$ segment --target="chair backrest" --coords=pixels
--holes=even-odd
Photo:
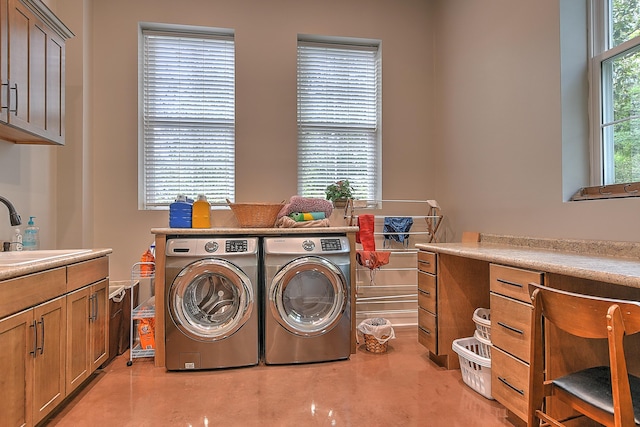
[[[640,303],[633,301],[596,297],[563,291],[535,284],[529,284],[529,291],[534,301],[541,305],[542,315],[552,323],[563,330],[573,335],[585,338],[608,338],[608,328],[607,315],[610,308],[614,305],[620,307],[624,328],[624,333],[630,335],[640,332]]]
[[[624,350],[624,336],[640,333],[640,302],[596,297],[567,292],[531,283],[529,289],[534,307],[532,314],[532,332],[530,381],[532,389],[530,398],[529,411],[533,411],[544,379],[543,345],[542,318],[570,334],[585,338],[608,338],[608,343],[614,411],[614,421],[616,426],[634,425],[634,414]],[[533,420],[530,414],[529,423]]]

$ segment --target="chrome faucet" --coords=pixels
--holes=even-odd
[[[20,215],[19,215],[14,207],[9,200],[1,196],[0,197],[0,202],[4,203],[7,207],[9,211],[10,221],[10,222],[12,226],[16,226],[21,224],[21,220]]]

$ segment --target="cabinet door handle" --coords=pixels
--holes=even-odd
[[[42,315],[40,322],[38,322],[41,326],[41,339],[40,346],[35,348],[40,351],[40,354],[43,354],[44,350],[45,336],[45,325],[44,318]]]
[[[524,390],[516,388],[516,387],[510,384],[507,380],[503,378],[498,376],[499,381],[500,381],[508,387],[510,388],[521,395],[524,396]]]
[[[95,294],[92,294],[89,298],[89,321],[92,322],[96,319],[94,317],[95,309],[95,304],[94,300],[95,298]]]
[[[8,88],[10,83],[8,80],[7,83],[1,83],[2,89],[0,96],[2,100],[6,99],[4,97],[5,86],[6,87]],[[9,110],[9,106],[0,105],[0,109],[4,110],[5,109]]]
[[[37,342],[37,321],[33,320],[32,324],[30,326],[33,330],[33,350],[29,352],[33,357],[34,359],[37,355],[37,351],[38,347]]]
[[[431,296],[431,292],[430,291],[420,290],[419,291],[419,292],[424,294],[428,296]]]
[[[522,335],[524,334],[524,331],[521,330],[513,327],[501,322],[497,322],[498,324],[504,328]]]
[[[497,278],[496,280],[501,283],[512,286],[520,288],[523,288],[523,285],[515,282],[508,281],[503,279]]]
[[[9,102],[9,112],[15,113],[16,117],[18,115],[19,95],[18,88],[18,84],[16,83],[14,83],[14,87],[9,89],[11,90],[15,90],[15,95],[16,93],[15,100],[15,109],[11,110],[10,108],[11,102]]]

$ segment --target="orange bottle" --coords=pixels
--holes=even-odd
[[[211,208],[210,204],[207,200],[205,195],[199,194],[197,200],[193,203],[192,212],[192,228],[211,228]]]

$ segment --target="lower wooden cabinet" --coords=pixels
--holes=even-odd
[[[3,426],[35,425],[51,412],[66,397],[65,388],[65,349],[66,313],[65,297],[63,296],[0,320],[0,368],[2,372],[0,379],[0,386],[3,391],[3,397],[0,401],[0,416]]]
[[[529,365],[494,346],[491,353],[491,392],[493,397],[516,415],[523,420],[527,420],[528,409],[529,383]]]
[[[104,256],[87,261],[2,281],[0,281],[0,295],[12,301],[0,301],[0,357],[0,388],[2,395],[0,402],[0,427],[33,426],[41,422],[76,388],[108,359],[108,258]]]
[[[108,280],[105,279],[93,285],[84,287],[67,295],[67,309],[68,317],[67,340],[66,388],[68,394],[86,380],[108,358]]]
[[[532,307],[528,291],[528,283],[544,284],[545,276],[543,272],[535,271],[494,264],[490,264],[490,290],[492,358],[492,396],[522,420],[526,420],[528,415],[529,369]]]

